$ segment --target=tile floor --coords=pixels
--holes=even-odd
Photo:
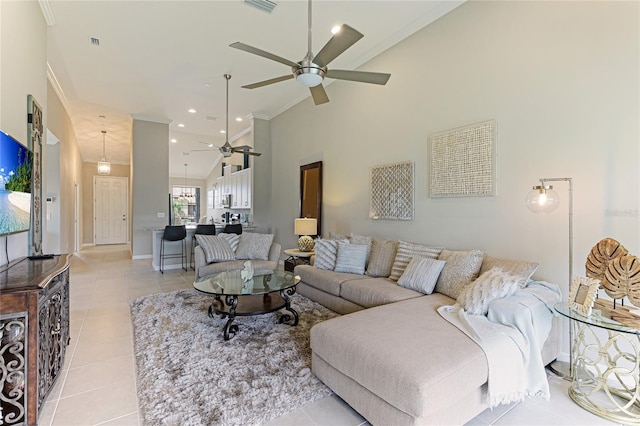
[[[71,343],[67,351],[65,367],[44,406],[39,419],[39,425],[67,426],[78,425],[108,425],[139,426],[132,335],[128,301],[145,295],[191,288],[193,277],[193,271],[169,270],[163,275],[152,270],[149,260],[131,260],[129,246],[101,246],[84,249],[71,260]],[[551,375],[550,380],[552,396],[550,401],[532,399],[522,403],[485,411],[467,424],[471,425],[590,425],[613,424],[583,410],[571,401],[567,394],[568,382]],[[303,425],[353,426],[369,424],[338,397],[332,396],[314,402],[296,411],[269,422],[269,426]]]

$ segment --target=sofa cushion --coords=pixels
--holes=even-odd
[[[374,238],[372,242],[366,274],[373,277],[389,277],[391,273],[391,269],[393,265],[398,247],[398,242]]]
[[[468,314],[483,315],[487,314],[489,305],[493,300],[506,297],[511,295],[521,286],[527,281],[524,277],[510,274],[499,268],[493,268],[480,275],[479,278],[463,289],[458,296],[457,304],[461,306]]]
[[[434,294],[361,311],[319,323],[311,329],[310,341],[313,352],[333,367],[396,408],[416,418],[451,406],[451,395],[467,395],[487,382],[488,370],[486,358],[481,348],[463,333],[440,316],[436,310],[439,306],[454,304],[453,300],[441,294]]]
[[[202,247],[205,257],[207,263],[235,260],[234,252],[228,242],[224,238],[214,235],[195,234],[198,245]]]
[[[340,295],[343,298],[358,305],[368,308],[418,297],[424,296],[422,293],[409,289],[398,286],[396,283],[385,278],[367,278],[351,281],[343,282],[341,286]]]
[[[221,234],[217,234],[217,236],[224,238],[229,244],[234,253],[237,251],[238,246],[240,238],[240,235],[233,233],[219,233]]]
[[[539,264],[534,262],[521,261],[497,258],[485,254],[479,274],[481,275],[493,268],[498,267],[510,274],[521,276],[525,278],[521,287],[525,285],[538,268]]]
[[[313,264],[316,268],[328,270],[333,270],[335,267],[337,255],[337,240],[323,239],[316,239],[314,249],[315,255],[315,259]]]
[[[316,268],[309,265],[299,265],[294,268],[294,273],[300,276],[301,281],[312,287],[314,287],[325,292],[339,297],[342,283],[353,280],[359,280],[365,278],[366,276],[325,270]]]
[[[432,294],[439,276],[446,263],[445,261],[426,258],[412,258],[398,281],[398,285],[402,287],[411,289],[426,294]]]
[[[439,293],[444,294],[454,299],[456,299],[463,288],[478,277],[483,259],[483,252],[478,250],[462,251],[457,251],[443,250],[437,259],[446,261],[445,266],[438,279],[436,286],[435,291]]]
[[[366,245],[352,244],[340,241],[338,243],[338,249],[335,268],[334,271],[358,274],[360,275],[364,274],[368,251],[368,246]]]
[[[236,259],[268,260],[269,256],[269,252],[275,234],[244,233],[240,235],[238,247],[236,251]]]
[[[437,259],[443,248],[439,247],[429,247],[422,245],[403,241],[399,241],[396,255],[389,278],[394,281],[398,280],[411,259],[415,257]]]

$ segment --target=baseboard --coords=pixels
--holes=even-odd
[[[84,247],[92,247],[96,245],[93,243],[83,243],[82,245],[81,243],[81,248]]]
[[[132,260],[150,259],[151,258],[154,256],[150,255],[135,255],[137,256],[132,256]]]

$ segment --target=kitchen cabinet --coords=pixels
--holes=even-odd
[[[226,173],[232,169],[225,169],[225,176],[217,178],[217,191],[219,191],[219,199],[221,200],[218,206],[220,208],[226,208],[222,203],[223,195],[231,194],[231,205],[227,208],[234,209],[252,209],[252,188],[253,184],[252,175],[252,168],[245,169],[231,173]]]

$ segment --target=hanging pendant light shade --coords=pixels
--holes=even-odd
[[[103,138],[103,151],[101,159],[98,162],[98,174],[101,175],[109,175],[110,173],[110,163],[107,159],[105,153],[105,142],[106,130],[102,130]]]

